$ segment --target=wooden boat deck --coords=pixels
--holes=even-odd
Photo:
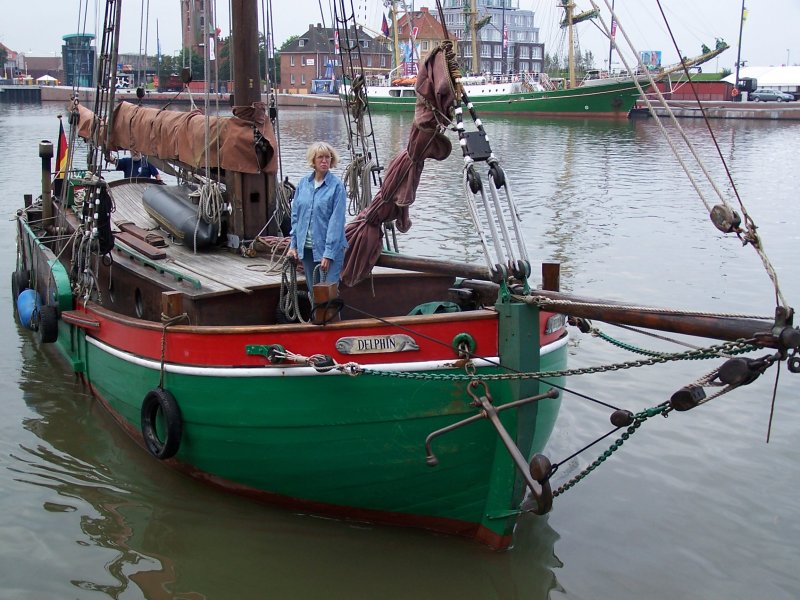
[[[161,185],[140,179],[114,182],[108,187],[114,201],[115,209],[111,216],[114,231],[119,231],[119,223],[129,222],[146,231],[160,234],[167,243],[165,258],[155,260],[138,256],[117,239],[114,259],[118,262],[127,260],[127,267],[150,278],[154,277],[153,269],[162,271],[162,282],[165,287],[179,290],[192,297],[214,296],[239,291],[251,291],[271,287],[280,287],[282,278],[282,267],[279,261],[273,262],[271,254],[263,252],[252,258],[242,256],[237,250],[221,246],[194,252],[191,246],[176,242],[145,210],[142,201],[144,190],[151,185]],[[374,267],[373,274],[392,274],[409,273],[403,269]]]
[[[200,250],[196,254],[190,246],[175,242],[169,233],[160,228],[158,224],[145,210],[141,200],[145,189],[155,183],[126,181],[109,187],[115,207],[112,217],[115,232],[119,230],[119,223],[130,222],[147,231],[160,234],[167,243],[166,258],[158,260],[146,260],[136,259],[137,268],[162,268],[168,271],[164,279],[178,281],[171,273],[183,274],[188,282],[199,282],[199,289],[192,285],[189,291],[183,284],[180,289],[190,295],[201,295],[226,293],[244,288],[249,290],[281,285],[281,266],[271,261],[271,257],[263,253],[253,258],[244,257],[233,249],[222,247]],[[133,255],[117,241],[117,254]]]

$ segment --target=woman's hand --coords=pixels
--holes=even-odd
[[[290,248],[287,252],[287,256],[288,258],[298,260],[299,258],[298,252],[296,248]]]
[[[321,261],[320,265],[320,269],[323,271],[328,271],[331,263],[331,259],[326,257],[324,257]]]

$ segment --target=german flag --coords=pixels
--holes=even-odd
[[[63,179],[66,174],[68,155],[68,145],[67,140],[61,119],[59,117],[59,126],[58,145],[56,157],[56,179]]]
[[[53,192],[56,197],[60,197],[65,179],[68,157],[68,145],[62,122],[59,115],[59,127],[58,144],[56,156],[56,175],[53,184]]]

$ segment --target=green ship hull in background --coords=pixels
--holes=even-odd
[[[640,94],[633,80],[568,89],[534,91],[510,91],[513,84],[466,85],[470,99],[480,114],[488,113],[527,116],[574,116],[627,117]],[[416,100],[415,88],[406,86],[370,87],[367,92],[371,110],[381,112],[413,112]]]

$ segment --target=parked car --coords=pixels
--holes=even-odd
[[[792,94],[780,91],[768,89],[758,89],[749,94],[749,99],[756,102],[763,101],[772,101],[783,102],[794,101],[795,98]]]

